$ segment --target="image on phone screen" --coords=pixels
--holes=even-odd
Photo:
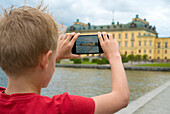
[[[79,36],[76,41],[76,53],[99,53],[99,43],[98,36],[96,35],[91,35],[93,36],[87,35],[88,36],[85,35],[83,36]]]

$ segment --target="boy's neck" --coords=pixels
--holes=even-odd
[[[42,85],[41,81],[41,77],[40,79],[39,76],[33,74],[31,75],[25,76],[27,75],[21,76],[17,76],[17,78],[15,78],[8,76],[8,86],[5,91],[5,93],[9,95],[17,93],[33,93],[40,94],[41,92],[41,85],[42,87],[41,83]]]

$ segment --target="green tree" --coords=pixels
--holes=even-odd
[[[74,59],[74,64],[81,64],[81,62],[82,64],[81,59]]]
[[[89,58],[83,58],[83,61],[89,62]]]
[[[138,54],[138,55],[135,56],[135,60],[139,62],[138,63],[141,61],[142,57],[142,56]]]
[[[92,63],[97,63],[99,59],[92,59]]]
[[[74,64],[81,64],[81,62],[82,64],[81,59],[71,59],[69,60],[74,62]]]
[[[148,58],[148,55],[146,54],[143,55],[143,60],[146,62]]]
[[[134,58],[135,59],[133,54],[129,54],[131,55],[128,55],[128,59],[131,61],[131,65],[133,60],[134,62]]]
[[[123,63],[128,62],[128,58],[126,54],[122,55],[121,54],[122,61]]]
[[[104,58],[101,59],[103,60],[105,64],[109,64],[109,63],[108,59]]]

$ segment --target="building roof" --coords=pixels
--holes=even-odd
[[[161,40],[161,38],[165,38],[170,39],[170,37],[159,37]]]
[[[75,21],[73,25],[68,27],[67,30],[68,32],[73,31],[80,32],[84,32],[99,31],[115,31],[130,30],[139,30],[139,29],[141,30],[146,29],[144,30],[149,31],[153,33],[157,34],[156,29],[156,27],[154,26],[149,25],[149,24],[146,20],[146,19],[143,20],[138,17],[138,16],[137,14],[135,19],[134,17],[132,20],[133,21],[126,24],[119,24],[119,23],[118,21],[116,25],[115,22],[113,22],[109,25],[91,25],[90,23],[86,24],[81,22],[80,23],[78,18],[76,23]]]

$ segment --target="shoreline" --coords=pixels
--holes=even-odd
[[[111,69],[110,65],[109,64],[107,65],[95,65],[81,64],[59,64],[57,62],[55,66],[57,67],[61,67],[76,68],[87,68],[102,69]],[[128,66],[124,65],[125,70],[135,70],[150,71],[163,71],[170,72],[170,67],[150,67],[136,66]]]

